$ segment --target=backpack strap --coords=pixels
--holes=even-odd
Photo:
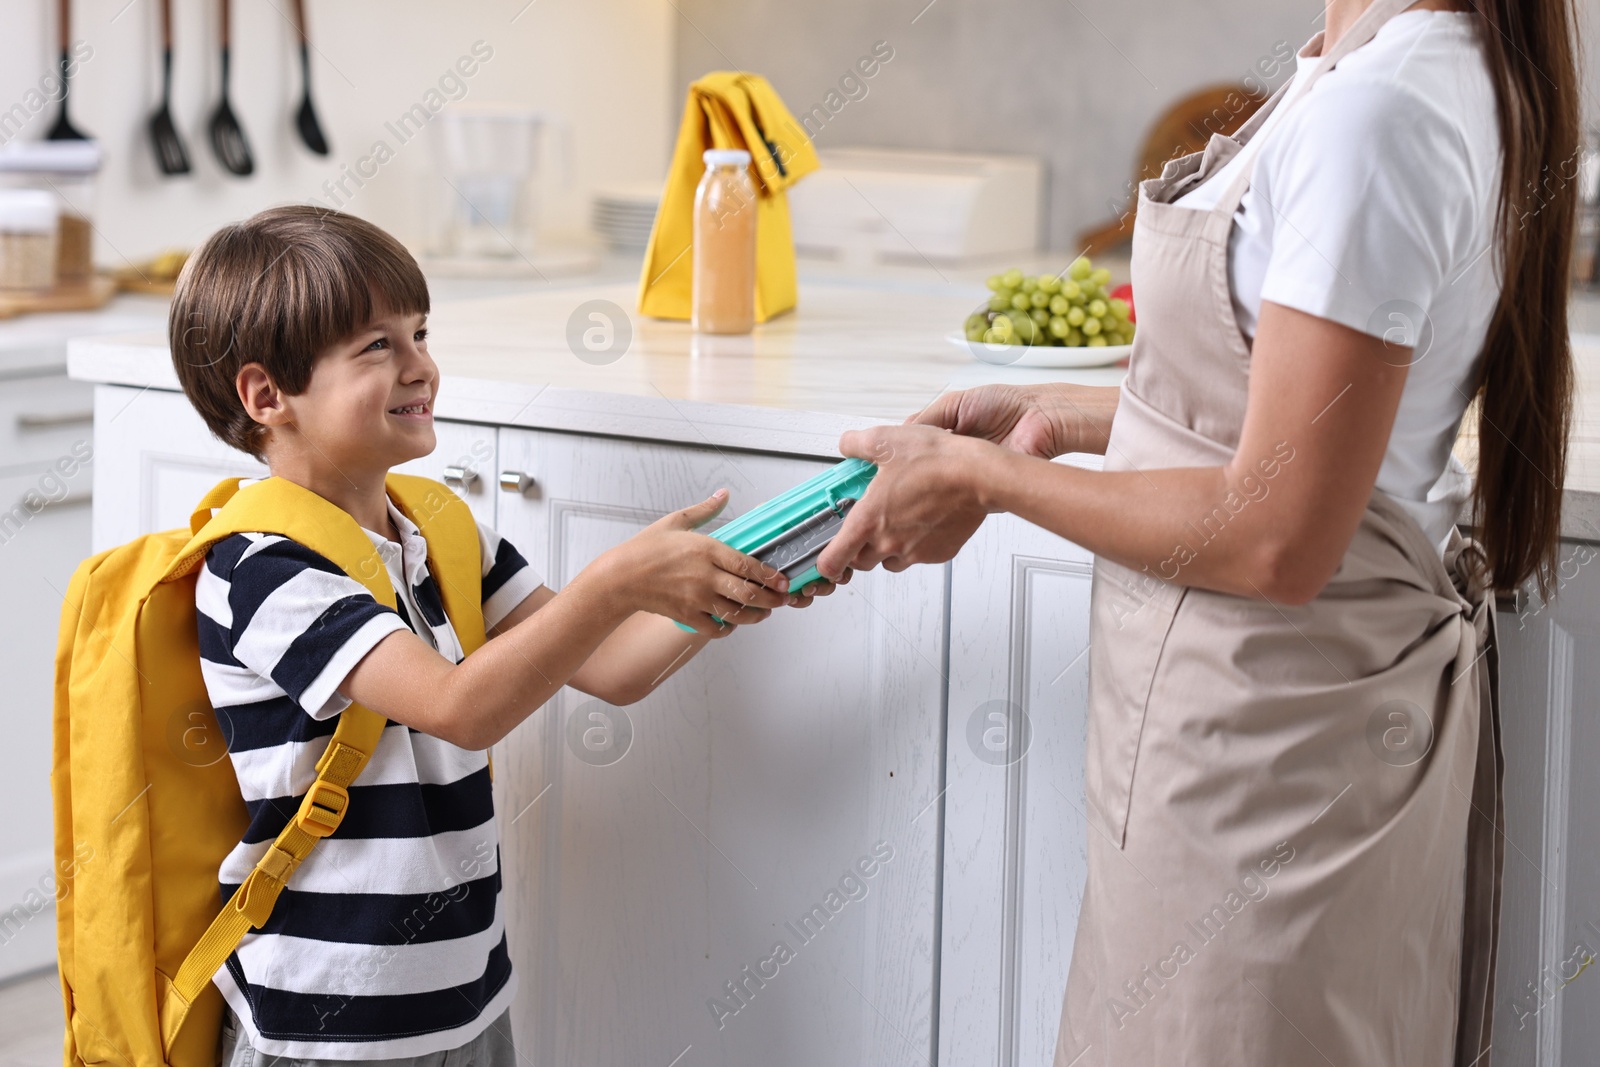
[[[265,924],[291,875],[321,838],[329,836],[340,826],[350,800],[347,790],[371,757],[386,725],[386,718],[354,703],[342,711],[334,736],[317,765],[317,776],[295,814],[187,956],[174,979],[165,983],[161,1020],[164,1046],[170,1049],[190,1009],[234,951],[246,933]]]
[[[389,493],[401,512],[417,525],[428,546],[428,564],[435,578],[445,609],[466,656],[480,648],[486,641],[482,610],[482,559],[475,517],[462,499],[441,483],[419,476],[391,473],[385,482]]]
[[[190,952],[172,980],[164,978],[160,1021],[164,1046],[169,1052],[192,1006],[249,931],[264,926],[288,880],[319,840],[334,833],[341,823],[349,803],[348,789],[372,756],[388,720],[357,703],[343,710],[332,739],[316,766],[317,775],[298,810]],[[379,601],[393,609],[397,601],[387,573],[369,539],[350,515],[313,492],[275,476],[241,491],[238,479],[226,479],[206,494],[191,516],[192,538],[162,580],[172,581],[193,571],[213,543],[238,532],[275,533],[295,540],[323,555],[365,586]],[[468,654],[485,642],[481,605],[481,564],[475,521],[465,503],[441,484],[420,477],[391,474],[385,483],[390,494],[423,533],[448,617]]]

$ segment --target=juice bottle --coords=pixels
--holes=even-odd
[[[749,174],[750,152],[740,149],[715,149],[704,152],[705,172],[696,191],[693,231],[692,324],[694,331],[715,334],[744,334],[753,330],[755,307],[757,205],[754,185]]]

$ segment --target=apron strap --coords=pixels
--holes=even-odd
[[[1419,0],[1374,0],[1303,79],[1292,79],[1279,88],[1268,102],[1253,115],[1234,137],[1247,144],[1254,136],[1270,111],[1278,107],[1289,107],[1304,97],[1318,78],[1331,69],[1348,54],[1371,40],[1389,19],[1413,6]],[[1231,218],[1249,185],[1259,150],[1259,146],[1244,163],[1225,194],[1220,198],[1214,210]],[[1315,46],[1320,50],[1325,31],[1318,31],[1301,51]],[[1290,85],[1296,86],[1293,94],[1285,94]]]

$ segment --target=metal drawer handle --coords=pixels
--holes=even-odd
[[[92,490],[86,490],[81,492],[72,493],[58,500],[50,500],[46,497],[46,508],[50,508],[92,504]]]
[[[499,483],[503,491],[521,494],[526,492],[534,483],[534,479],[523,472],[511,470],[506,470],[499,473]]]
[[[464,466],[446,466],[443,472],[442,479],[446,484],[465,489],[469,488],[479,480],[479,475],[473,468]]]
[[[93,409],[52,414],[20,414],[15,418],[18,430],[38,430],[93,423]]]

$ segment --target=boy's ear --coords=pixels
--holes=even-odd
[[[264,366],[257,362],[250,362],[241,367],[236,376],[236,390],[242,406],[251,419],[259,424],[270,426],[286,424],[289,420],[283,393]]]

